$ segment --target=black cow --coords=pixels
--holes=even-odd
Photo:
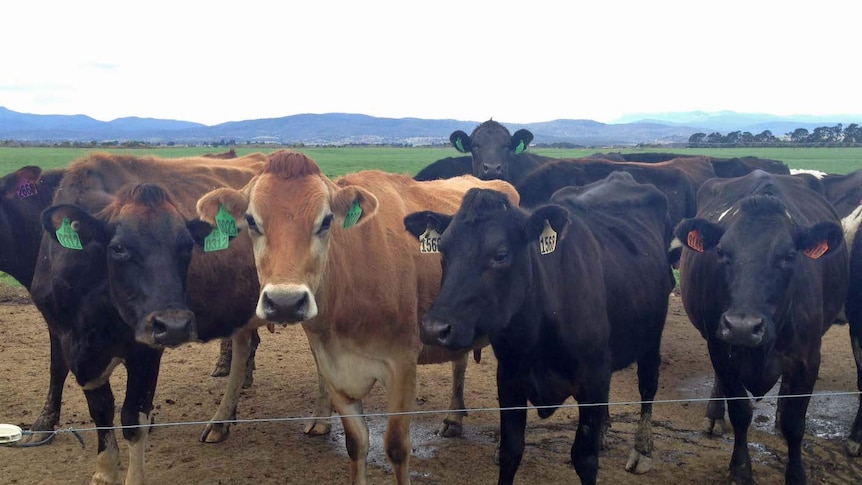
[[[848,215],[862,203],[862,169],[846,174],[827,174],[820,179],[820,182],[823,186],[827,200],[831,202],[840,216],[845,217]]]
[[[857,368],[857,389],[862,393],[862,236],[860,227],[857,219],[855,236],[852,240],[850,250],[850,262],[849,285],[845,307],[845,313],[850,326],[851,345]],[[859,407],[846,444],[846,451],[853,456],[862,456],[862,395],[860,395]]]
[[[431,212],[413,213],[405,219],[405,226],[417,237],[431,227],[443,235],[439,247],[443,257],[443,280],[440,294],[423,320],[420,335],[423,343],[455,349],[469,347],[482,338],[489,337],[498,361],[497,382],[500,407],[516,409],[501,411],[500,484],[512,483],[523,454],[528,400],[538,407],[540,417],[548,417],[569,395],[585,406],[581,408],[577,433],[571,451],[572,462],[583,484],[595,484],[598,470],[598,455],[607,409],[611,373],[638,361],[639,388],[644,402],[635,442],[626,467],[635,473],[649,470],[652,450],[651,427],[651,403],[657,388],[660,358],[659,347],[673,281],[666,253],[672,227],[667,224],[666,197],[652,186],[636,184],[629,174],[617,172],[604,181],[584,187],[571,187],[557,192],[549,203],[530,212],[511,206],[500,192],[471,189],[455,217]]]
[[[0,270],[9,274],[30,292],[42,233],[40,218],[41,212],[50,205],[54,192],[64,173],[63,169],[44,171],[38,166],[25,166],[3,177],[1,182],[2,198],[0,202],[0,242]],[[60,353],[61,345],[53,334],[50,338],[51,359],[49,370],[49,388],[44,407],[30,428],[30,432],[43,432],[52,431],[59,421],[64,383],[69,371]],[[54,435],[50,434],[33,433],[24,436],[18,445],[31,445],[50,442]]]
[[[698,217],[685,220],[678,225],[675,234],[690,250],[684,251],[680,264],[680,288],[688,317],[706,340],[716,377],[715,393],[731,398],[728,409],[735,436],[730,468],[731,481],[742,484],[753,483],[751,462],[747,447],[747,431],[753,414],[745,391],[761,397],[781,378],[780,396],[812,393],[819,369],[821,336],[831,325],[842,307],[848,284],[847,252],[842,243],[842,229],[835,210],[821,195],[809,189],[803,180],[790,176],[776,175],[757,170],[741,178],[709,180],[698,192]],[[786,483],[806,483],[801,447],[809,398],[779,397],[778,425],[788,444],[788,460],[785,473]]]
[[[724,158],[711,158],[713,167],[717,177],[724,178],[731,178],[740,177],[748,174],[755,170],[761,170],[769,173],[785,175],[790,175],[789,167],[781,161],[747,156],[746,157]]]
[[[514,184],[518,183],[526,175],[539,166],[556,159],[524,152],[533,139],[533,134],[525,129],[519,129],[513,135],[501,124],[493,120],[482,123],[474,129],[471,135],[467,135],[464,131],[457,130],[450,135],[450,141],[457,150],[463,153],[470,153],[472,158],[472,172],[474,176],[484,179],[502,179]]]
[[[449,157],[435,161],[418,172],[413,178],[418,181],[426,181],[451,178],[472,173],[472,156],[462,156],[458,157]]]

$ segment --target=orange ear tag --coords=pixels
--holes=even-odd
[[[692,249],[698,252],[704,253],[703,242],[703,238],[698,230],[693,230],[688,233],[687,240],[687,245]]]
[[[824,255],[828,250],[828,243],[824,240],[825,241],[820,241],[817,245],[804,251],[804,254],[808,257],[812,259],[817,259]]]

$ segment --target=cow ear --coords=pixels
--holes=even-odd
[[[561,239],[570,221],[569,211],[562,206],[555,204],[548,204],[538,208],[532,213],[527,221],[525,229],[527,239],[531,241],[537,239],[545,230],[547,222],[551,229],[557,234],[557,238]]]
[[[25,166],[3,177],[1,183],[4,198],[25,198],[36,194],[36,184],[42,171],[41,167],[35,166]]]
[[[378,206],[378,199],[370,192],[358,186],[348,186],[339,190],[333,195],[330,207],[336,219],[342,223],[342,227],[346,229],[355,226],[360,225],[368,220],[376,214]]]
[[[844,237],[842,227],[838,224],[833,222],[825,221],[816,224],[811,228],[800,231],[797,240],[797,249],[801,251],[808,257],[812,259],[818,259],[823,256],[831,253],[840,248],[843,242]]]
[[[465,132],[460,130],[455,130],[450,136],[450,141],[457,150],[462,153],[470,153],[472,148],[471,147],[471,140],[469,136]]]
[[[533,139],[533,134],[529,130],[523,129],[519,129],[512,135],[511,142],[511,147],[514,151],[515,154],[519,154],[523,152],[529,145]]]
[[[405,229],[417,238],[423,235],[429,228],[434,229],[437,233],[442,234],[446,229],[452,220],[452,216],[430,211],[423,211],[410,214],[404,218]]]
[[[245,215],[248,208],[249,200],[245,193],[231,188],[220,188],[207,193],[198,200],[196,208],[200,220],[212,225],[216,224],[216,217],[222,204],[235,220],[238,228],[243,227],[246,223]]]
[[[83,209],[75,205],[65,204],[49,207],[42,212],[41,219],[44,230],[56,241],[64,247],[71,249],[81,249],[91,242],[106,244],[110,241],[110,231],[106,223],[94,217]]]
[[[206,222],[199,219],[194,219],[187,222],[187,227],[197,245],[203,246],[206,238],[212,232],[213,226]]]
[[[679,223],[674,233],[675,237],[685,246],[693,250],[701,253],[712,249],[717,245],[723,234],[724,230],[719,226],[701,218],[685,219]]]

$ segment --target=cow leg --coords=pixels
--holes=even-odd
[[[50,351],[49,384],[48,394],[41,413],[30,427],[31,434],[25,434],[16,446],[36,446],[50,443],[56,435],[49,433],[45,436],[44,432],[52,432],[59,421],[64,384],[69,372],[68,368],[62,354],[62,345],[59,338],[50,332]]]
[[[384,437],[384,444],[387,455],[392,464],[395,481],[400,485],[406,485],[410,484],[409,473],[409,460],[411,452],[410,425],[412,416],[407,413],[413,409],[416,397],[416,365],[414,360],[408,364],[400,366],[386,384],[387,390],[388,412],[393,413],[389,416]],[[466,366],[466,353],[463,360]]]
[[[211,375],[213,377],[223,377],[229,375],[232,358],[232,339],[225,338],[220,340],[220,351],[216,366]],[[255,329],[252,334],[251,347],[242,388],[245,389],[250,388],[253,384],[254,378],[253,373],[255,369],[255,359],[256,351],[260,343],[260,339],[258,329]]]
[[[660,346],[656,345],[653,349],[645,353],[638,361],[638,385],[642,403],[640,417],[635,437],[634,447],[630,453],[626,467],[627,471],[639,474],[648,472],[652,466],[652,452],[653,448],[652,429],[652,402],[655,397],[658,387],[660,360]]]
[[[587,404],[587,406],[579,406],[579,416],[576,436],[571,449],[571,459],[577,473],[583,485],[596,485],[599,465],[599,451],[601,444],[601,434],[605,419],[609,412],[607,404],[595,405],[599,403],[607,403],[609,398],[610,382],[610,369],[603,370],[595,368],[595,373],[591,374],[590,382],[581,388],[574,397],[575,397],[579,404]]]
[[[525,447],[525,434],[527,418],[527,398],[526,394],[518,382],[514,373],[510,374],[504,370],[503,366],[498,361],[497,381],[500,410],[500,440],[498,485],[512,485],[514,477],[522,459]]]
[[[725,393],[721,386],[720,381],[716,375],[714,375],[712,391],[711,392],[711,398],[707,405],[706,414],[704,421],[703,429],[706,434],[720,437],[726,432],[725,413]]]
[[[229,375],[231,362],[232,347],[231,343],[233,339],[227,338],[223,338],[220,342],[220,349],[215,368],[211,374],[212,377],[224,377]]]
[[[150,418],[153,407],[153,402],[159,371],[162,351],[139,345],[126,360],[127,374],[127,389],[121,412],[121,422],[123,426],[123,435],[129,445],[129,465],[126,476],[125,485],[146,485],[145,463],[144,454],[146,441],[149,431]]]
[[[230,431],[230,424],[224,421],[236,419],[236,413],[242,379],[244,378],[250,352],[251,331],[247,329],[241,329],[234,334],[232,341],[232,351],[231,368],[226,389],[218,408],[210,423],[206,425],[200,437],[200,441],[211,443],[221,442],[228,438]]]
[[[469,354],[465,353],[456,360],[452,361],[452,392],[449,407],[450,412],[445,417],[442,425],[438,431],[438,435],[445,437],[461,437],[463,429],[463,417],[467,415],[464,397],[465,377]]]
[[[807,481],[802,455],[802,442],[805,429],[806,413],[818,374],[820,363],[820,348],[819,341],[809,354],[807,361],[799,362],[782,373],[782,383],[787,382],[786,390],[783,384],[778,402],[778,408],[781,412],[779,425],[788,447],[788,460],[785,471],[785,483],[789,485],[804,485]],[[793,396],[798,395],[806,397],[787,398],[787,394]]]
[[[862,453],[862,394],[859,397],[859,407],[846,444],[846,452],[852,456],[860,456]],[[862,392],[862,324],[851,324],[850,332],[852,348],[857,370],[857,389]]]
[[[338,392],[332,392],[332,402],[336,410],[340,415],[345,434],[345,442],[350,461],[350,485],[365,485],[367,481],[367,457],[369,446],[369,432],[364,418],[360,416],[363,412],[361,401],[353,399]]]
[[[315,406],[313,413],[313,419],[308,422],[305,427],[304,434],[312,436],[320,436],[329,434],[331,430],[332,400],[329,393],[329,389],[320,371],[320,366],[318,360],[318,356],[314,345],[310,345],[312,355],[315,361],[315,365],[317,374],[318,390]],[[306,331],[306,335],[310,343],[316,339]]]
[[[750,455],[747,446],[747,434],[753,415],[751,404],[746,398],[746,392],[740,383],[736,382],[731,387],[726,383],[722,383],[722,388],[728,391],[727,397],[735,397],[727,402],[728,412],[734,431],[734,445],[729,469],[731,483],[738,485],[754,485]]]
[[[105,382],[104,384],[94,389],[84,391],[90,414],[97,429],[97,451],[96,470],[91,479],[91,485],[113,485],[120,482],[120,460],[118,446],[113,428],[113,420],[115,409],[114,397],[109,382]]]

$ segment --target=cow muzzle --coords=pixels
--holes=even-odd
[[[317,315],[316,301],[310,290],[305,285],[266,285],[260,295],[257,310],[257,317],[270,321],[281,323],[295,323],[310,319]]]
[[[721,340],[731,345],[747,347],[756,347],[762,344],[766,332],[767,324],[763,317],[749,314],[739,313],[725,313],[722,317],[719,326],[717,337]]]
[[[189,342],[195,338],[195,318],[194,313],[188,310],[167,310],[165,311],[155,312],[149,315],[146,326],[147,333],[152,337],[152,342],[159,347],[175,347]]]
[[[455,327],[450,323],[426,315],[422,320],[420,328],[420,339],[423,344],[427,345],[440,346],[452,350],[463,349],[471,346],[473,342],[466,342],[464,338],[459,338],[459,333]]]
[[[482,163],[482,179],[498,179],[502,178],[502,163]]]

